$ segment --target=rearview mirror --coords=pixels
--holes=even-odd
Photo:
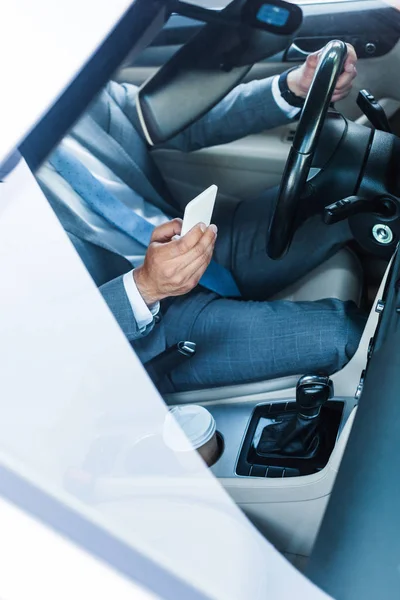
[[[209,9],[189,3],[183,0],[171,0],[169,6],[169,10],[174,13],[207,23],[218,23],[227,26],[246,24],[255,29],[259,29],[280,35],[288,35],[297,31],[301,24],[302,20],[302,11],[300,7],[284,0],[245,0],[242,4],[242,11],[233,11]]]
[[[295,33],[302,23],[302,12],[299,6],[282,0],[248,0],[242,11],[242,18],[244,22],[255,28],[259,28],[279,35],[289,35]]]
[[[148,81],[141,88],[137,97],[137,108],[142,128],[149,144],[153,145],[162,144],[179,133],[207,112],[221,100],[243,79],[253,64],[281,52],[290,46],[295,30],[290,28],[301,25],[301,9],[282,0],[234,0],[223,11],[214,11],[191,5],[185,2],[173,2],[174,10],[184,7],[186,16],[190,7],[191,18],[199,18],[200,13],[215,13],[208,17],[209,22],[184,46]],[[280,29],[280,35],[275,35],[271,30]],[[255,22],[262,24],[253,28]]]

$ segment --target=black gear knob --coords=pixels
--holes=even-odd
[[[333,395],[333,383],[328,376],[309,375],[305,375],[298,381],[296,389],[296,401],[298,413],[303,417],[307,419],[312,419],[318,417],[321,408]]]

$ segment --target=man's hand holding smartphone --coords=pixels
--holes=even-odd
[[[182,228],[182,219],[175,219],[160,226],[155,229],[142,266],[135,269],[133,275],[138,289],[147,305],[151,305],[167,297],[184,295],[192,290],[198,283],[211,261],[217,236],[217,228],[214,224],[208,227],[203,223],[199,223],[185,235],[176,239],[172,238],[180,235]]]

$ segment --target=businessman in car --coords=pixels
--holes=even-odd
[[[353,355],[359,343],[364,321],[353,304],[331,299],[308,302],[268,301],[272,296],[322,263],[352,238],[347,221],[327,227],[317,214],[299,227],[289,253],[282,261],[271,261],[266,254],[266,237],[277,193],[275,188],[254,201],[225,204],[217,201],[213,226],[200,224],[180,239],[181,217],[148,150],[135,107],[137,87],[110,82],[37,174],[39,182],[122,329],[143,361],[147,361],[181,339],[189,339],[197,343],[198,351],[195,357],[166,377],[160,385],[163,391],[190,389],[239,383],[313,371],[331,373],[341,368]],[[165,147],[187,151],[224,143],[287,123],[298,116],[319,60],[319,53],[309,55],[305,64],[282,75],[240,85],[204,116],[168,143]],[[349,94],[356,72],[356,53],[349,45],[347,59],[333,96],[334,102]]]

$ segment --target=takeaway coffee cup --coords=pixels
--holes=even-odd
[[[203,407],[195,405],[184,405],[172,408],[166,417],[163,432],[163,437],[165,444],[175,452],[187,465],[190,453],[196,450],[204,460],[208,466],[212,466],[219,457],[220,452],[216,430],[216,426],[215,419],[208,410]]]

